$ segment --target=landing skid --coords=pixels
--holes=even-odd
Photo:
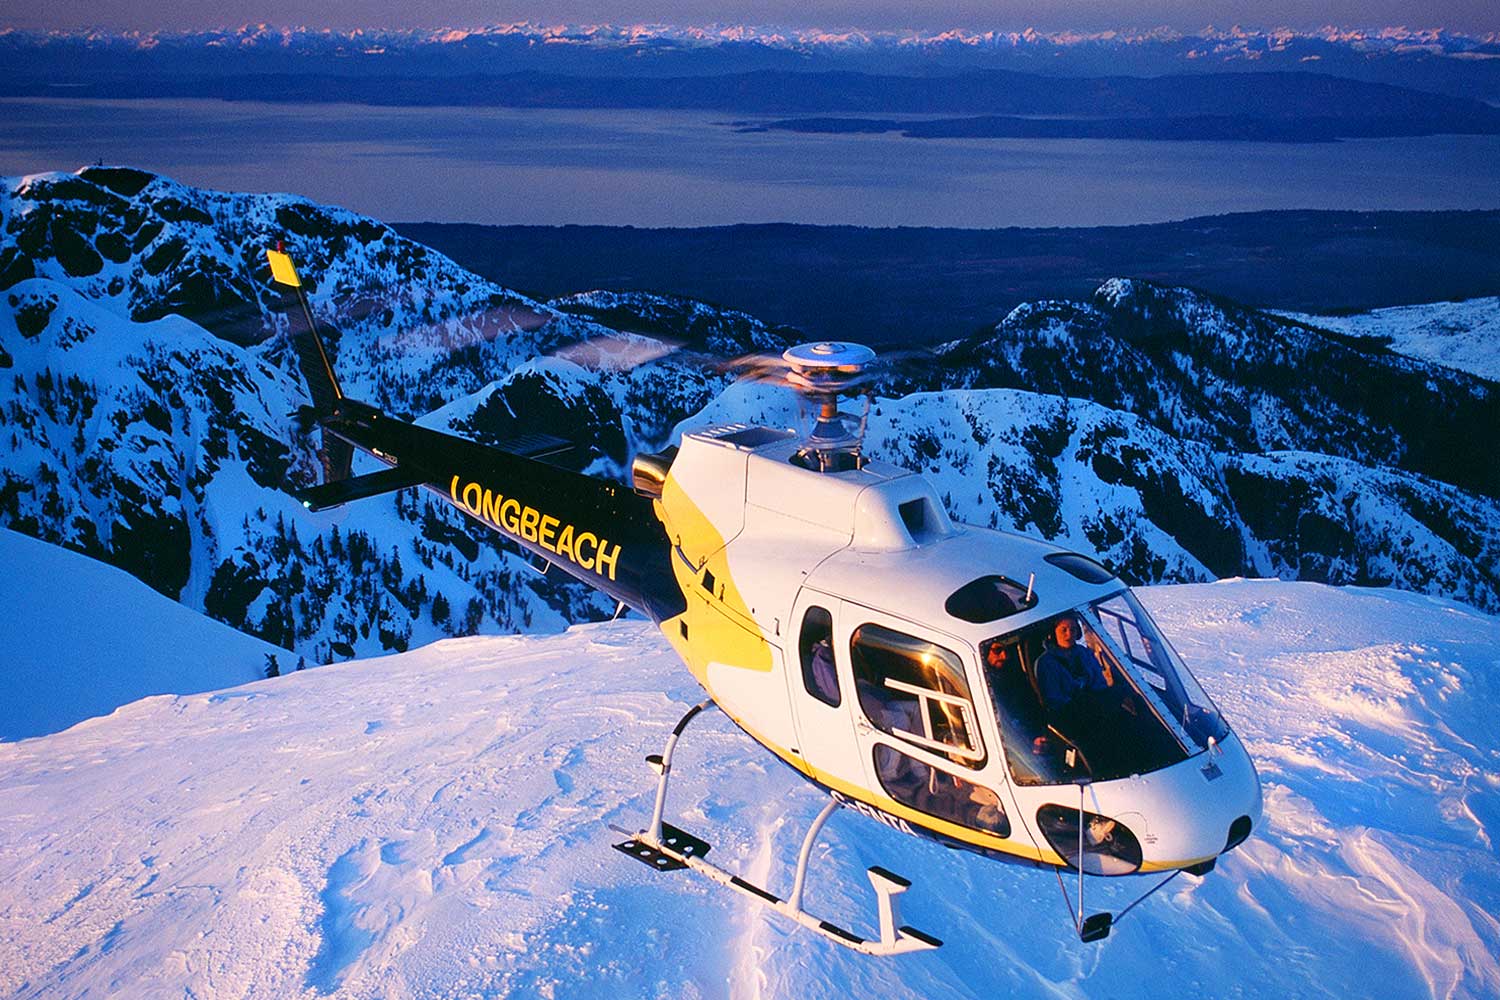
[[[877,896],[880,939],[872,941],[808,912],[801,904],[809,861],[817,835],[840,803],[832,796],[809,828],[800,851],[792,893],[786,900],[703,859],[711,848],[707,842],[662,820],[674,748],[689,723],[703,710],[714,707],[713,701],[702,702],[688,711],[670,734],[663,753],[646,758],[660,778],[650,827],[613,847],[658,872],[687,870],[703,876],[767,906],[804,927],[840,945],[868,955],[893,955],[941,947],[941,940],[908,926],[900,925],[896,897],[911,886],[909,881],[876,865],[866,872]]]

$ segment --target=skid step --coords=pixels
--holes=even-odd
[[[684,862],[663,851],[657,846],[637,837],[615,844],[614,848],[658,871],[676,871],[686,867]],[[664,821],[661,825],[661,846],[684,857],[701,857],[709,852],[710,846],[707,842]]]

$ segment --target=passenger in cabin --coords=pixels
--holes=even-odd
[[[1065,725],[1080,721],[1079,716],[1088,714],[1086,709],[1096,699],[1092,693],[1108,691],[1115,679],[1103,666],[1095,652],[1079,641],[1083,636],[1082,626],[1073,615],[1061,617],[1055,624],[1053,634],[1056,641],[1036,662],[1036,678],[1038,691],[1050,718]]]
[[[998,795],[993,790],[973,783],[955,774],[936,768],[888,745],[878,744],[875,759],[881,785],[895,800],[931,815],[963,825],[1008,835],[1009,826]]]
[[[813,646],[810,655],[810,677],[814,694],[826,703],[836,705],[839,701],[839,689],[831,640],[831,636],[818,639]]]

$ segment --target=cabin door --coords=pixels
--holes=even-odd
[[[1002,779],[987,750],[975,696],[983,692],[971,651],[957,638],[845,601],[840,608],[840,645],[846,658],[856,742],[867,785],[874,794],[931,817],[967,828],[1008,836],[1010,827],[996,790]]]
[[[865,775],[853,729],[851,678],[847,647],[841,648],[835,618],[841,605],[838,599],[803,587],[798,595],[787,635],[785,657],[788,691],[796,720],[798,743],[796,749],[811,777],[826,786],[843,789],[864,784]]]

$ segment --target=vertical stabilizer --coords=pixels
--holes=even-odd
[[[291,340],[298,363],[319,416],[324,416],[336,411],[339,403],[344,398],[312,313],[301,282],[290,257],[279,242],[277,249],[266,251],[274,281],[294,291],[302,312],[306,327],[305,331],[292,330]]]
[[[277,249],[266,251],[274,282],[295,292],[305,324],[304,329],[298,329],[294,322],[289,336],[294,355],[311,399],[313,416],[319,420],[338,413],[344,398],[329,356],[319,332],[301,281],[291,258],[278,240]],[[324,430],[323,441],[324,482],[332,482],[347,479],[351,473],[353,452],[352,445]]]

